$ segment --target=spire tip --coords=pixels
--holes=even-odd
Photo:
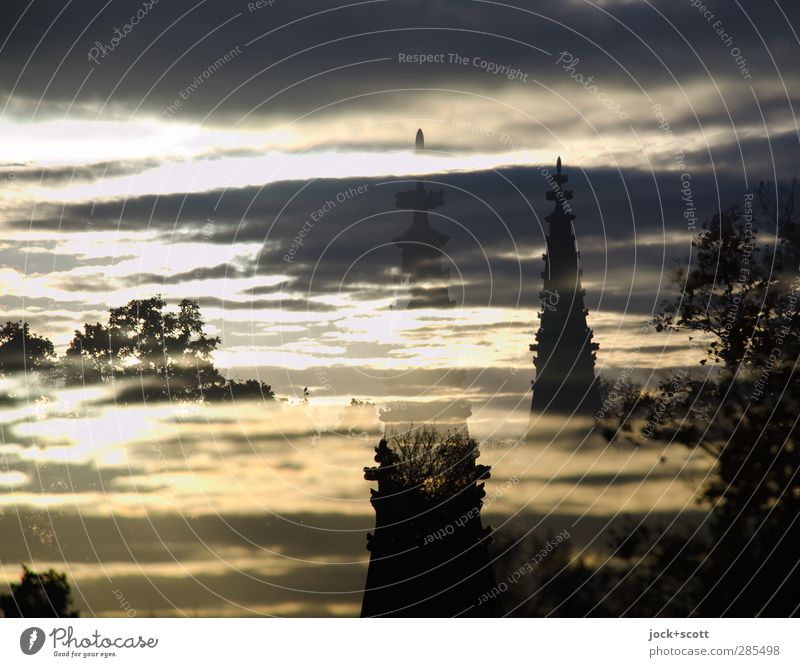
[[[421,128],[419,128],[416,134],[415,143],[415,150],[420,151],[424,150],[424,136],[423,132]]]

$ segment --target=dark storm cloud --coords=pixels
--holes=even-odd
[[[253,269],[230,261],[230,263],[178,273],[141,273],[123,277],[116,277],[112,278],[102,275],[110,267],[106,265],[97,268],[99,275],[75,277],[71,276],[59,280],[59,286],[64,289],[78,292],[99,293],[106,293],[118,289],[143,285],[166,286],[181,285],[194,280],[234,279],[253,275]],[[236,306],[229,302],[228,307]]]
[[[701,165],[709,162],[709,152],[713,161],[713,168],[721,178],[729,178],[731,174],[737,175],[744,184],[746,177],[752,183],[761,180],[786,180],[798,174],[797,159],[800,147],[797,129],[777,132],[766,130],[766,138],[750,136],[738,136],[735,141],[711,148],[704,147],[686,151],[687,165]]]
[[[0,534],[8,562],[55,562],[75,566],[70,571],[76,605],[87,615],[123,614],[131,608],[137,616],[195,613],[257,613],[266,605],[272,613],[321,616],[335,613],[334,604],[350,604],[356,614],[361,598],[367,561],[366,534],[372,527],[373,518],[330,514],[295,513],[284,520],[256,514],[222,514],[204,517],[149,516],[140,518],[117,516],[113,521],[74,513],[38,512],[20,507],[0,518]],[[556,513],[521,512],[513,518],[491,511],[485,512],[484,523],[500,526],[496,538],[501,547],[534,529],[539,536],[570,526],[571,542],[577,547],[598,547],[597,536],[608,529],[625,530],[634,521],[645,519],[655,525],[698,526],[705,514],[694,510],[673,513],[652,511],[646,517],[633,513],[612,517]],[[264,563],[263,568],[231,568],[231,551]],[[163,573],[158,567],[178,564],[185,566],[178,576]],[[85,567],[99,562],[107,564],[103,577]],[[128,606],[122,607],[114,592],[121,592]],[[126,573],[118,573],[112,566],[130,566]],[[291,603],[290,610],[268,607]]]
[[[227,547],[245,548],[265,557],[270,550],[291,558],[319,558],[321,553],[343,562],[368,561],[365,532],[372,530],[374,520],[366,497],[364,516],[349,516],[344,514],[299,512],[283,518],[265,512],[261,515],[221,514],[195,517],[152,514],[145,518],[118,516],[113,523],[102,517],[54,512],[42,516],[34,510],[22,507],[0,517],[0,534],[8,548],[7,560],[17,562],[32,559],[46,561],[70,559],[76,562],[139,562],[146,564],[213,558]],[[41,527],[43,518],[52,534],[52,542],[39,539],[35,527]],[[605,522],[608,518],[589,515],[579,519],[587,528]],[[559,521],[576,520],[573,515],[552,513]],[[535,514],[526,512],[518,518],[528,523]],[[493,513],[492,518],[503,523],[509,518]],[[336,569],[332,564],[325,569]]]
[[[100,492],[107,492],[114,488],[115,481],[127,479],[137,471],[130,469],[101,469],[89,464],[61,463],[39,464],[29,461],[15,462],[10,468],[16,471],[24,472],[29,480],[27,484],[15,487],[15,491],[22,493],[47,494],[66,494],[81,493],[89,491]],[[150,489],[138,489],[137,493],[147,493]]]
[[[204,267],[200,269],[174,274],[137,274],[136,281],[143,284],[152,283],[170,285],[180,284],[191,280],[230,279],[252,275],[252,271],[244,266],[238,266],[232,262],[209,267]]]
[[[26,561],[31,558],[49,560],[58,556],[59,541],[64,550],[60,557],[82,562],[99,557],[104,562],[135,562],[150,563],[180,561],[214,556],[202,543],[213,544],[217,549],[247,545],[256,552],[268,549],[277,551],[290,550],[286,555],[292,557],[320,556],[320,549],[309,537],[312,531],[321,539],[327,538],[326,554],[345,557],[356,554],[349,542],[355,537],[360,543],[364,538],[361,533],[371,529],[372,518],[367,515],[360,517],[332,514],[298,513],[286,521],[265,511],[261,516],[216,515],[200,517],[160,516],[154,515],[145,519],[118,517],[116,525],[104,518],[85,516],[83,526],[79,517],[68,514],[53,513],[50,528],[54,540],[40,541],[31,527],[42,524],[35,512],[20,507],[20,515],[29,518],[23,525],[9,513],[0,518],[0,531],[8,548],[6,559]]]
[[[314,297],[343,294],[356,298],[394,298],[399,287],[400,250],[394,242],[410,225],[410,213],[394,207],[394,193],[413,187],[413,179],[324,179],[311,182],[282,182],[251,188],[71,204],[56,207],[60,216],[22,223],[36,232],[50,228],[84,230],[88,219],[95,230],[150,230],[161,234],[164,242],[187,241],[225,245],[239,243],[264,244],[255,265],[220,264],[172,275],[140,274],[123,279],[124,284],[174,284],[196,279],[272,275],[284,276],[285,299],[260,299],[279,290],[272,285],[242,292],[239,305],[225,301],[225,308],[266,307],[329,312],[332,306],[307,300]],[[745,182],[701,172],[691,177],[692,201],[697,218],[695,231],[688,225],[680,172],[650,174],[633,170],[582,170],[565,165],[574,195],[575,227],[590,307],[650,313],[668,285],[674,261],[686,258],[692,234],[700,228],[700,220],[722,207],[744,202]],[[450,238],[442,249],[443,264],[450,270],[452,296],[461,306],[533,306],[537,303],[546,221],[553,206],[543,197],[548,187],[541,173],[533,167],[427,176],[428,188],[445,190],[445,206],[430,213],[431,224]],[[770,169],[759,173],[749,168],[750,186],[773,177]],[[363,193],[348,199],[341,196],[360,187]],[[307,234],[297,240],[305,224]]]
[[[371,367],[367,374],[361,368],[341,365],[337,366],[314,367],[298,370],[277,366],[258,366],[228,369],[231,377],[251,377],[255,375],[269,384],[278,396],[299,396],[307,386],[313,398],[333,396],[368,400],[382,407],[400,393],[413,402],[415,396],[429,396],[431,386],[437,386],[438,396],[447,395],[472,401],[473,423],[484,418],[484,410],[491,419],[493,409],[510,416],[516,410],[529,408],[531,382],[535,374],[528,342],[534,341],[535,310],[531,309],[526,341],[515,349],[509,348],[507,342],[497,342],[512,354],[514,360],[510,366],[460,367],[455,371],[444,373],[440,370],[420,368],[403,370],[399,377],[397,371],[383,371]],[[671,344],[667,339],[656,338],[651,345],[642,345],[642,354],[633,359],[623,355],[624,364],[632,363],[635,370],[632,376],[636,382],[646,382],[654,378],[667,380],[673,371],[656,371],[643,359],[655,359],[660,355],[685,350],[685,346]],[[611,349],[629,345],[629,339],[624,334],[618,342],[613,336],[594,339],[601,341],[597,373],[613,382],[618,380],[622,364],[609,361],[607,356]],[[691,365],[700,359],[688,357],[685,364]],[[505,341],[498,333],[497,341]],[[635,322],[635,315],[630,320]]]
[[[140,160],[129,160],[111,161],[79,166],[66,166],[41,168],[22,165],[13,165],[0,167],[0,178],[9,181],[55,186],[77,183],[93,182],[104,179],[135,174],[145,170],[157,167],[162,162],[154,159],[144,159]]]
[[[238,301],[226,300],[215,297],[204,297],[197,299],[201,307],[214,307],[232,311],[239,310],[250,310],[257,311],[261,309],[278,309],[284,311],[306,311],[310,313],[333,312],[337,310],[333,305],[315,303],[305,299],[284,298],[271,300],[255,299],[244,301]]]
[[[5,93],[14,95],[13,109],[27,118],[41,101],[38,111],[62,112],[69,103],[93,117],[104,103],[126,115],[138,107],[155,116],[183,119],[203,117],[219,104],[214,114],[238,118],[254,109],[260,115],[290,119],[346,97],[399,88],[444,88],[491,94],[509,86],[508,79],[472,65],[472,57],[519,69],[532,79],[560,87],[576,85],[554,60],[567,47],[580,61],[579,70],[605,87],[649,91],[703,80],[720,86],[723,96],[746,93],[751,83],[778,105],[784,92],[778,77],[779,71],[789,91],[796,87],[795,40],[779,9],[767,3],[743,2],[745,13],[721,0],[706,2],[732,42],[727,45],[716,27],[687,2],[626,3],[599,8],[584,2],[541,2],[522,11],[499,3],[450,1],[431,4],[421,0],[369,2],[343,8],[327,3],[279,3],[253,12],[246,2],[221,3],[174,0],[155,4],[135,26],[125,27],[141,5],[93,0],[63,4],[38,1],[9,0],[0,6],[0,21],[9,36],[0,63],[0,80]],[[365,96],[337,110],[401,109],[414,93]],[[416,65],[397,62],[399,53],[444,54],[445,62]],[[735,49],[745,60],[752,79],[744,79],[730,50]],[[782,3],[789,20],[797,23],[799,10],[795,3]],[[449,63],[450,52],[468,57],[468,65]],[[759,119],[755,105],[748,105],[747,118]],[[388,59],[352,67],[347,65],[374,59]],[[164,111],[177,100],[182,104],[173,111]],[[558,116],[540,120],[558,124]]]

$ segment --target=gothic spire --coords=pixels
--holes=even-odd
[[[593,333],[587,324],[584,302],[585,291],[581,284],[581,272],[572,223],[575,217],[569,203],[573,196],[572,191],[561,188],[569,180],[567,175],[562,173],[561,157],[557,159],[555,175],[548,173],[546,178],[551,187],[546,194],[546,200],[554,202],[554,211],[545,218],[548,223],[548,233],[546,239],[545,269],[542,275],[544,288],[541,292],[540,326],[536,336],[536,343],[529,347],[535,354],[536,378],[533,383],[532,411],[587,414],[595,412],[599,407],[600,397],[595,378],[595,352],[599,346],[592,341]]]

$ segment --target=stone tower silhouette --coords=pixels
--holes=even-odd
[[[446,308],[454,306],[455,302],[450,299],[449,292],[450,272],[442,264],[442,248],[450,237],[435,230],[430,223],[427,211],[444,206],[444,193],[426,190],[423,181],[418,180],[414,190],[400,192],[396,194],[396,207],[413,211],[412,223],[403,235],[392,240],[401,249],[401,273],[409,282],[410,299],[406,308]],[[420,153],[424,150],[424,136],[422,130],[418,129],[415,140],[415,152]]]
[[[450,298],[449,287],[451,278],[442,249],[450,237],[434,229],[428,217],[428,211],[444,206],[444,191],[427,190],[422,179],[416,181],[416,189],[403,191],[396,194],[396,208],[413,212],[411,224],[402,235],[393,239],[394,244],[400,249],[400,273],[406,293],[395,304],[395,313],[401,320],[405,311],[416,309],[440,310],[453,308],[457,304]],[[380,411],[380,420],[384,422],[386,435],[401,432],[427,424],[436,426],[443,430],[467,432],[467,421],[471,413],[471,406],[464,400],[439,401],[435,400],[402,400]],[[431,388],[438,386],[451,387],[463,384],[463,371],[452,368],[443,371],[440,377],[430,381]],[[415,153],[422,153],[425,149],[423,131],[418,129],[415,139]]]
[[[485,494],[483,481],[490,477],[490,467],[474,463],[479,454],[475,442],[462,435],[443,437],[430,430],[421,433],[411,457],[402,442],[391,444],[383,438],[375,450],[379,466],[364,468],[365,479],[376,482],[379,488],[371,490],[371,502],[376,514],[375,531],[367,536],[367,548],[371,553],[362,606],[361,616],[449,617],[458,616],[496,617],[500,615],[500,602],[495,596],[496,582],[488,550],[492,529],[483,527],[480,512]],[[433,489],[426,481],[437,479]]]
[[[573,198],[572,190],[561,189],[568,177],[562,174],[561,157],[557,160],[556,175],[549,178],[552,188],[546,195],[547,201],[554,201],[554,211],[544,219],[548,222],[548,233],[546,239],[545,269],[542,273],[543,287],[541,293],[540,326],[530,350],[535,353],[533,360],[537,375],[533,383],[532,412],[586,415],[595,413],[600,405],[600,395],[594,369],[598,344],[593,342],[593,331],[588,327],[586,317],[588,312],[584,304],[585,291],[581,285],[579,258],[572,222],[575,217],[568,202]]]
[[[364,468],[365,478],[378,484],[371,491],[371,503],[375,511],[375,531],[367,537],[367,549],[371,552],[361,616],[499,616],[499,604],[494,595],[496,583],[488,551],[491,529],[483,527],[480,512],[485,494],[483,481],[490,477],[489,467],[475,463],[479,455],[477,443],[468,436],[467,421],[471,408],[464,399],[431,400],[429,396],[463,384],[463,371],[457,368],[434,368],[426,377],[430,387],[412,400],[401,400],[381,411],[380,418],[385,424],[385,436],[375,450],[378,466]],[[417,180],[415,189],[397,193],[397,208],[412,211],[412,223],[402,235],[392,240],[401,250],[401,281],[407,289],[406,298],[398,298],[394,307],[398,317],[413,317],[412,309],[436,312],[456,305],[449,295],[450,276],[441,250],[449,237],[435,230],[428,219],[428,211],[445,205],[443,193],[426,190],[423,180]],[[415,151],[424,151],[424,133],[416,132]],[[396,388],[389,395],[403,395],[403,381]]]

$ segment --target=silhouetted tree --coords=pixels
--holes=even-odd
[[[402,433],[389,435],[390,466],[386,472],[387,481],[392,487],[420,495],[429,501],[444,500],[458,493],[475,481],[475,461],[479,455],[477,443],[462,431],[440,433],[435,427],[423,426]],[[486,466],[478,466],[487,470]]]
[[[558,544],[551,534],[543,538],[535,534],[525,538],[505,534],[493,550],[498,554],[497,572],[499,580],[516,581],[504,594],[503,600],[507,615],[529,617],[684,617],[696,613],[697,602],[702,596],[701,580],[693,575],[708,553],[708,545],[705,539],[682,527],[666,531],[630,518],[625,526],[612,530],[605,550],[600,553],[581,550],[567,543]],[[550,544],[556,547],[539,560],[531,554],[544,554],[541,546]],[[509,578],[507,574],[517,572],[517,577]]]
[[[0,330],[0,375],[6,375],[17,372],[48,372],[53,370],[57,360],[52,342],[31,332],[27,322],[20,321],[14,322],[9,320]]]
[[[800,581],[796,545],[800,539],[800,449],[797,442],[800,401],[797,364],[800,359],[800,277],[798,273],[800,242],[794,196],[796,184],[783,188],[762,184],[751,201],[767,212],[775,226],[775,243],[759,243],[755,211],[730,207],[707,221],[694,243],[696,258],[690,268],[676,271],[675,281],[682,291],[681,296],[665,304],[656,321],[659,331],[688,332],[704,352],[699,364],[707,370],[704,377],[691,376],[667,392],[657,392],[654,401],[660,410],[649,417],[647,437],[680,442],[706,451],[716,459],[715,471],[701,494],[713,509],[710,525],[712,541],[694,574],[703,582],[694,602],[699,614],[715,616],[792,615],[798,612]]]
[[[560,544],[543,558],[533,557],[546,544],[558,544],[551,533],[543,537],[537,534],[523,536],[506,531],[495,538],[492,550],[496,560],[495,568],[499,582],[507,582],[502,595],[504,614],[515,617],[540,617],[549,616],[564,617],[609,616],[614,615],[608,608],[606,596],[611,585],[607,569],[597,568],[586,555],[582,555],[565,543]]]
[[[654,394],[644,390],[642,386],[625,377],[616,378],[613,381],[599,375],[598,380],[601,406],[595,416],[602,433],[610,442],[620,438],[630,438],[636,423],[642,421],[653,407],[654,399]],[[633,444],[638,444],[634,439]]]
[[[124,306],[111,309],[108,324],[86,324],[83,331],[76,331],[64,358],[65,377],[68,384],[106,382],[125,379],[137,379],[141,382],[137,393],[148,399],[165,400],[186,399],[219,400],[227,398],[275,398],[270,386],[253,380],[242,382],[226,380],[214,365],[212,355],[220,343],[220,338],[207,336],[198,303],[187,299],[180,302],[178,312],[166,311],[167,302],[158,295],[148,299],[132,301]]]
[[[52,569],[42,573],[36,573],[23,564],[23,569],[20,584],[11,584],[9,594],[0,595],[0,610],[3,616],[10,618],[44,618],[77,617],[79,613],[71,608],[72,603],[70,587],[66,578],[66,574],[58,573]]]

